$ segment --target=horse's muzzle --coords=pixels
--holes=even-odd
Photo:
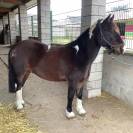
[[[113,53],[117,55],[124,54],[124,44],[122,44],[116,47],[112,47],[112,53]]]

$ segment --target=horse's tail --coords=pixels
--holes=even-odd
[[[8,64],[9,68],[8,75],[9,80],[8,78],[9,82],[8,80],[9,88],[9,92],[14,93],[16,92],[17,85],[16,87],[17,83],[17,80],[15,71],[12,63],[11,64],[11,60],[10,55],[11,51],[10,49],[8,56]]]

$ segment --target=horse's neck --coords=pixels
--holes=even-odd
[[[92,63],[95,59],[97,56],[100,49],[100,44],[99,46],[97,42],[94,37],[94,35],[89,41],[89,42],[87,46],[88,46],[87,49],[88,54],[87,57],[88,55],[88,60]]]
[[[81,57],[82,58],[83,56],[84,60],[83,58],[85,65],[92,64],[92,63],[95,59],[98,54],[98,53],[100,49],[100,45],[98,45],[98,42],[97,42],[95,37],[94,36],[93,34],[90,39],[89,30],[86,30],[80,37],[78,41],[79,47],[79,52],[80,50],[83,51],[78,53],[80,53],[79,58]]]

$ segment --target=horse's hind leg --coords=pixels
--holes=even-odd
[[[17,85],[16,98],[16,107],[18,110],[22,109],[25,103],[23,99],[22,89],[24,89],[22,87],[24,86],[25,82],[27,79],[30,73],[29,70],[28,73],[27,71],[23,77],[22,75],[20,80],[19,78],[19,83]]]
[[[18,83],[18,85],[16,93],[16,108],[19,110],[23,108],[24,102],[22,95],[22,85]]]
[[[84,108],[83,109],[82,101],[83,87],[79,88],[81,89],[76,90],[77,100],[76,105],[76,109],[79,114],[79,115],[83,115],[87,113],[86,112]]]

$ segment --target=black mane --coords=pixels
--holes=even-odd
[[[100,21],[99,19],[95,25],[92,25],[95,27],[90,27],[85,30],[77,39],[70,43],[70,45],[75,51],[75,55],[76,61],[79,67],[82,68],[86,67],[88,64],[89,61],[90,63],[94,61],[95,57],[96,57],[101,46],[99,45],[98,44],[97,35],[99,34],[99,30],[98,25]],[[76,44],[79,48],[79,49],[77,52],[75,48]],[[91,34],[93,35],[90,35]]]
[[[80,47],[84,46],[81,44],[81,42],[82,40],[87,37],[89,38],[89,33],[90,27],[88,28],[82,33],[81,32],[81,36],[80,34],[77,39],[69,43],[72,47],[76,46],[77,45]]]

